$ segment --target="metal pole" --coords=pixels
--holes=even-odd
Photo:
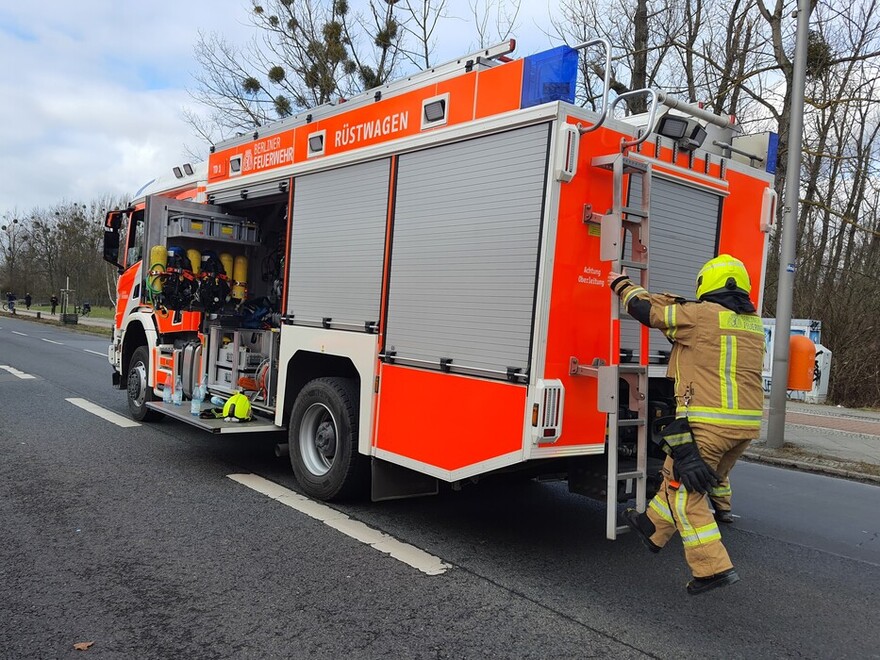
[[[781,254],[779,263],[778,290],[769,414],[767,436],[767,447],[780,449],[784,443],[785,417],[789,360],[789,344],[795,264],[800,171],[801,167],[805,77],[808,37],[808,25],[810,10],[810,0],[798,0],[796,44],[793,62],[793,69],[790,118],[788,138],[787,173],[783,213]]]

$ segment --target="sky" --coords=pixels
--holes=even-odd
[[[184,109],[202,111],[189,95],[197,68],[193,51],[199,32],[217,32],[234,43],[245,44],[252,34],[248,21],[249,0],[154,0],[146,3],[129,0],[43,0],[43,2],[0,2],[0,216],[24,214],[36,207],[46,208],[62,202],[87,202],[109,194],[127,198],[149,181],[190,160],[192,151],[205,152],[205,147],[182,118]],[[549,22],[547,0],[523,0],[515,35],[520,56],[552,46],[539,27]],[[441,62],[472,51],[473,29],[461,30],[469,15],[468,0],[448,0],[449,12],[462,20],[446,21],[438,43],[437,55]]]

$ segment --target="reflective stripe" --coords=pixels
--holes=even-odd
[[[636,296],[642,293],[647,294],[648,292],[643,288],[639,286],[632,286],[627,293],[623,296],[623,304],[625,308],[627,308],[631,299]]]
[[[738,341],[736,336],[731,336],[731,364],[729,376],[732,386],[732,403],[731,407],[734,409],[739,409],[738,396],[737,368],[738,354]]]
[[[679,530],[685,547],[691,547],[715,541],[720,541],[721,537],[720,530],[715,522],[696,528],[692,526],[686,512],[688,500],[688,493],[686,487],[682,486],[678,490],[676,497],[676,512],[678,513],[681,526]]]
[[[717,524],[713,522],[708,525],[691,530],[686,534],[682,534],[682,540],[685,547],[690,547],[721,540],[721,535]]]
[[[670,510],[665,501],[661,500],[659,493],[649,502],[649,508],[651,509],[665,521],[674,525],[674,520]]]
[[[736,380],[737,338],[732,335],[722,335],[721,340],[719,366],[721,409],[736,409],[738,405],[738,386]]]
[[[682,484],[676,492],[675,503],[676,513],[678,514],[680,527],[678,527],[683,540],[686,534],[691,534],[693,530],[688,518],[686,510],[687,506],[688,493],[686,488]]]
[[[726,497],[732,495],[732,490],[730,485],[725,486],[717,486],[712,488],[710,492],[712,496],[719,497]]]
[[[674,304],[665,306],[664,311],[664,321],[667,328],[665,332],[666,336],[671,340],[675,340],[676,330],[676,325],[677,305]]]
[[[760,428],[763,411],[759,409],[757,410],[748,410],[742,409],[738,410],[708,407],[689,407],[687,415],[690,422],[701,422],[711,424],[723,424],[742,427],[753,428]]]
[[[663,437],[663,440],[671,447],[681,446],[689,443],[693,442],[693,436],[689,433],[683,433]]]

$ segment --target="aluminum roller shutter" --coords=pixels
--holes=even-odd
[[[289,184],[289,178],[285,178],[273,181],[258,184],[241,186],[233,189],[209,194],[208,199],[209,203],[214,204],[222,204],[246,200],[250,200],[261,199],[272,196],[287,193]]]
[[[721,195],[654,175],[651,180],[651,191],[649,227],[649,289],[655,293],[667,292],[694,300],[696,274],[705,262],[715,256],[722,201]],[[629,316],[621,314],[621,348],[632,349],[638,356],[639,340],[639,324]],[[651,330],[650,353],[655,356],[660,350],[669,352],[671,345],[660,330]],[[639,200],[641,193],[641,177],[632,177],[629,195],[630,200]]]
[[[390,173],[390,159],[385,159],[303,176],[295,178],[292,223],[289,289],[286,307],[295,324],[320,324],[324,318],[332,318],[332,326],[350,329],[364,329],[366,323],[378,323],[380,307]]]
[[[441,358],[452,358],[452,370],[477,370],[503,377],[509,367],[526,370],[529,363],[539,244],[548,154],[549,124],[541,124],[403,155],[399,158],[389,293],[386,350],[395,351],[396,359],[426,361],[438,366]]]

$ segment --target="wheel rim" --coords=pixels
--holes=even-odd
[[[328,407],[321,403],[315,403],[308,408],[303,416],[299,431],[299,446],[304,465],[309,472],[316,476],[323,476],[332,468],[336,455],[338,443],[338,429],[336,420]]]
[[[138,361],[131,368],[129,372],[128,383],[128,395],[130,400],[135,406],[139,408],[144,405],[146,397],[146,369],[143,362]]]

